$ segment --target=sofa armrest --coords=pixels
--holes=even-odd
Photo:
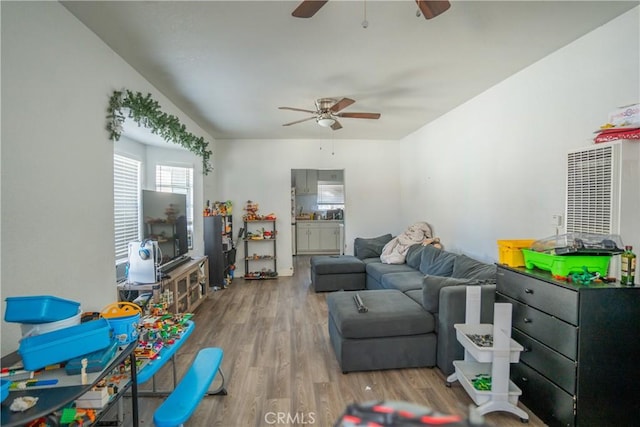
[[[453,361],[458,360],[463,360],[464,356],[464,350],[461,344],[457,340],[454,324],[459,323],[465,323],[466,301],[466,286],[462,285],[444,287],[440,290],[439,303],[439,311],[437,314],[437,365],[444,375],[448,375],[454,372]],[[495,284],[483,284],[481,292],[481,323],[493,323],[493,316],[496,288]]]

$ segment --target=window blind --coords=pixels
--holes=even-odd
[[[139,200],[140,196],[140,172],[141,162],[118,154],[114,154],[114,214],[115,254],[116,264],[125,261],[128,257],[128,242],[140,240],[140,204]]]
[[[319,183],[317,187],[318,192],[317,201],[317,205],[339,205],[344,204],[344,184],[321,184]]]
[[[182,194],[186,194],[187,204],[187,237],[189,250],[193,248],[193,218],[194,214],[193,199],[193,168],[162,165],[156,165],[156,191],[168,192]]]

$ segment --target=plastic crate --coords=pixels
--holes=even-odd
[[[585,267],[589,273],[598,273],[602,276],[607,276],[609,264],[611,256],[607,255],[555,255],[524,249],[522,251],[524,255],[525,263],[525,267],[528,269],[538,268],[546,271],[550,271],[553,276],[557,277],[566,278],[572,273],[578,273],[583,272]]]
[[[31,371],[37,370],[48,365],[62,362],[103,349],[110,345],[112,341],[112,330],[106,319],[100,319],[43,334],[22,339],[18,350],[22,358],[25,369]]]
[[[524,267],[525,265],[522,249],[529,248],[536,241],[532,239],[523,239],[519,240],[497,240],[498,245],[499,263],[512,267]]]
[[[0,401],[4,401],[8,396],[9,394],[9,390],[11,383],[11,381],[3,379],[1,379],[0,382],[1,389],[0,396],[1,400]]]
[[[5,314],[5,321],[29,324],[38,324],[63,320],[75,316],[78,312],[81,303],[52,296],[45,296],[33,296],[7,297],[5,300],[7,304]]]

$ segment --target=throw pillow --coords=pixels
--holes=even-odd
[[[480,262],[464,255],[458,255],[455,259],[453,267],[453,272],[451,276],[457,278],[462,278],[484,280],[495,280],[497,271],[497,266]]]
[[[423,306],[429,313],[438,313],[439,307],[439,295],[442,288],[450,286],[479,284],[477,281],[461,278],[430,276],[425,276],[423,280]]]
[[[422,254],[420,265],[420,270],[424,275],[445,276],[451,276],[453,271],[454,261],[458,255],[443,250],[430,245],[424,247]]]
[[[373,238],[356,238],[354,241],[354,254],[357,258],[361,259],[380,257],[383,248],[392,238],[392,234],[387,234]]]

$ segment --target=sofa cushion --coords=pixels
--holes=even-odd
[[[432,313],[437,313],[439,310],[439,306],[440,290],[445,287],[463,285],[477,285],[482,282],[472,279],[471,279],[435,276],[425,276],[423,280],[422,293],[422,304],[425,310]]]
[[[318,275],[329,274],[356,273],[365,273],[365,263],[361,260],[353,256],[347,255],[335,255],[325,256],[319,255],[321,256],[312,256],[310,260],[311,269]]]
[[[360,259],[380,257],[383,248],[392,238],[392,234],[386,234],[373,238],[356,238],[354,241],[354,255]]]
[[[366,263],[366,271],[367,275],[371,276],[374,280],[380,283],[383,275],[391,273],[408,272],[413,272],[417,270],[415,270],[405,264],[386,264],[381,262],[379,263]]]
[[[409,290],[403,293],[410,298],[416,302],[421,306],[423,305],[423,293],[422,289],[412,289],[414,290]],[[436,317],[436,313],[431,313]]]
[[[410,267],[418,270],[421,262],[422,257],[422,253],[425,247],[420,244],[414,244],[416,245],[411,245],[407,251],[405,259],[406,264]]]
[[[418,289],[422,289],[424,275],[418,270],[411,271],[390,273],[383,275],[380,282],[383,288],[388,289],[396,289],[402,292]]]
[[[343,338],[359,339],[366,338],[403,336],[430,333],[434,331],[435,321],[433,315],[424,311],[420,305],[397,290],[376,290],[374,291],[346,292],[334,292],[327,297],[328,313]],[[364,305],[369,309],[366,313],[359,313],[353,298],[356,294],[360,296]]]
[[[453,253],[448,252],[431,245],[426,245],[422,251],[422,255],[420,265],[420,270],[424,275],[447,276],[451,276],[453,271],[455,259],[459,256]]]
[[[473,259],[464,255],[458,255],[455,259],[452,273],[450,277],[485,280],[496,280],[497,269],[496,265],[483,263]]]

